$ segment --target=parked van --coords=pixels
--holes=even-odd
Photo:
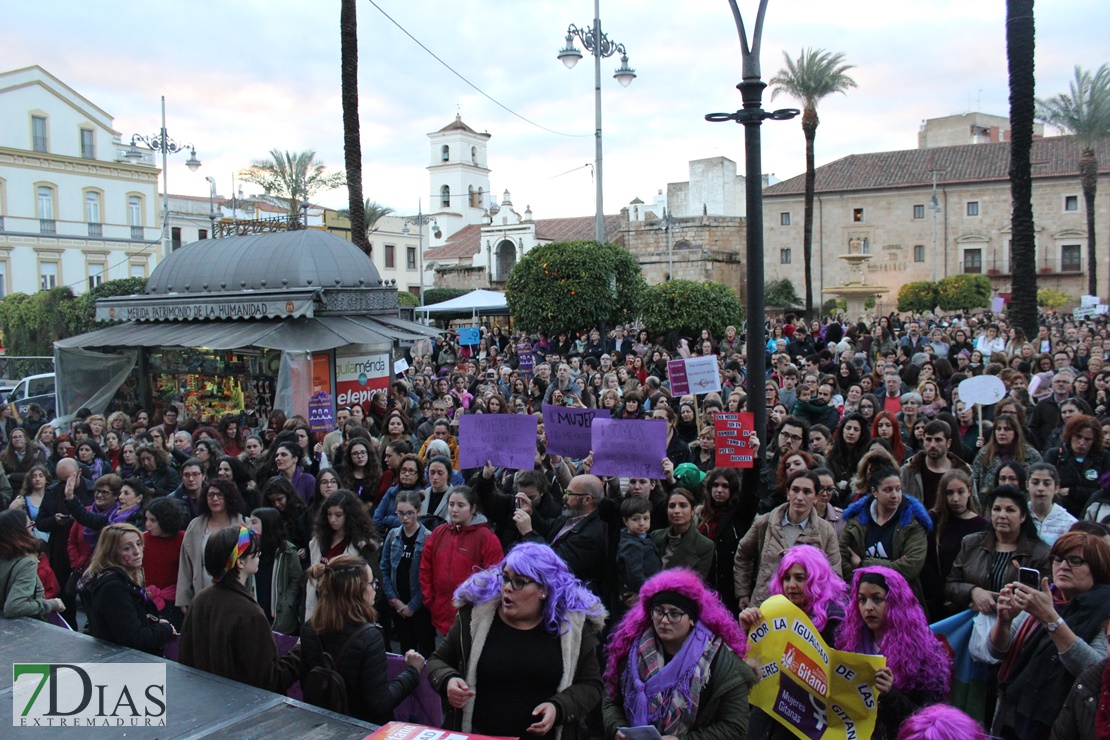
[[[17,412],[21,418],[26,418],[28,405],[35,403],[44,409],[45,419],[50,420],[56,416],[56,402],[55,373],[45,373],[28,376],[19,381],[12,392],[7,396],[7,402],[15,405]]]

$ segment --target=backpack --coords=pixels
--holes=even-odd
[[[321,641],[321,665],[311,668],[302,683],[303,698],[306,702],[318,707],[342,714],[348,713],[349,708],[347,690],[345,680],[338,670],[350,646],[361,633],[375,625],[367,622],[357,629],[346,641],[340,651],[337,658],[333,658],[331,654],[323,650]]]

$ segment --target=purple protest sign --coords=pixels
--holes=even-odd
[[[308,418],[310,429],[314,434],[325,434],[331,432],[336,426],[334,410],[330,393],[320,392],[311,397],[308,403]]]
[[[534,416],[513,414],[465,414],[459,418],[459,467],[463,469],[483,467],[488,459],[496,466],[519,470],[532,470],[535,464],[536,444],[538,421]]]
[[[667,426],[664,420],[630,420],[608,419],[599,417],[594,419],[591,428],[591,448],[593,452],[594,462],[591,473],[601,476],[622,476],[653,479],[664,479],[662,460],[666,457],[667,441]]]
[[[527,376],[531,376],[534,370],[535,360],[531,347],[528,343],[521,343],[516,346],[516,352],[518,360],[518,367],[519,371]]]
[[[675,360],[668,361],[667,366],[669,385],[672,397],[676,398],[690,393],[689,382],[687,376],[685,360],[680,358]]]
[[[604,410],[558,406],[544,403],[543,408],[544,431],[547,441],[546,449],[548,454],[571,457],[578,459],[584,458],[589,454],[591,447],[591,425],[596,416]]]

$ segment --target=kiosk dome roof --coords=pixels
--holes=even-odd
[[[147,293],[156,294],[206,292],[212,293],[263,290],[378,287],[380,275],[372,260],[353,244],[329,232],[312,228],[284,232],[266,233],[197,241],[175,251],[159,263],[148,280]]]

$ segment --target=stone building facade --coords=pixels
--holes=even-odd
[[[877,311],[892,310],[898,290],[907,281],[934,280],[960,273],[988,274],[994,289],[1004,296],[1011,290],[1010,237],[1009,144],[1005,142],[852,155],[816,169],[813,242],[814,298],[825,288],[851,280],[847,264],[835,258],[854,247],[875,256],[864,268],[867,282],[890,288],[885,307],[880,300]],[[1079,296],[1086,291],[1088,266],[1085,205],[1077,171],[1081,147],[1074,137],[1052,137],[1033,141],[1033,193],[1038,284]],[[804,175],[799,176],[764,189],[765,256],[768,280],[790,278],[798,287],[804,285],[802,242]],[[1105,234],[1110,212],[1110,137],[1096,146],[1100,169],[1096,211],[1097,234]],[[1103,297],[1110,293],[1110,252],[1100,248],[1096,268]],[[936,209],[930,208],[936,174]]]

